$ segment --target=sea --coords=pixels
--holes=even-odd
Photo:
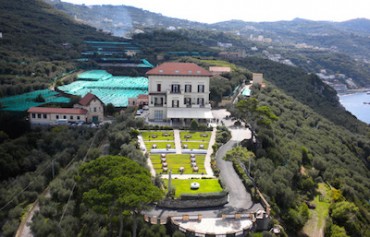
[[[350,94],[345,94],[339,95],[340,103],[344,106],[346,110],[350,112],[360,120],[368,124],[370,124],[370,92],[360,92],[356,93]]]

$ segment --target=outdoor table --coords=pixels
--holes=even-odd
[[[153,149],[157,148],[157,146],[158,145],[154,144],[152,146]]]

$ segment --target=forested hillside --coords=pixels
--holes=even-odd
[[[100,33],[90,26],[75,23],[66,15],[54,9],[54,8],[40,0],[16,0],[12,1],[4,0],[0,0],[0,30],[2,34],[0,41],[0,97],[17,94],[47,87],[52,79],[76,68],[76,66],[73,60],[79,57],[81,51],[83,46],[83,40],[92,39],[111,39],[111,37]]]
[[[369,173],[370,143],[370,128],[344,111],[336,99],[336,93],[331,88],[324,84],[315,75],[308,75],[302,70],[268,61],[251,58],[237,63],[253,71],[263,72],[268,83],[265,88],[254,87],[252,99],[242,99],[237,105],[234,115],[249,123],[257,137],[257,144],[249,141],[243,144],[256,154],[252,172],[257,184],[268,197],[276,214],[281,217],[290,232],[295,233],[300,230],[308,219],[306,201],[311,200],[317,195],[316,190],[318,183],[325,182],[332,186],[335,190],[339,190],[329,210],[330,218],[326,223],[326,236],[338,236],[338,229],[345,227],[339,231],[344,236],[368,236],[370,232],[370,207],[368,203],[370,177]]]

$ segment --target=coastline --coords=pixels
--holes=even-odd
[[[359,93],[370,92],[370,88],[366,87],[367,88],[350,89],[345,90],[347,91],[337,91],[337,95],[340,96],[348,95],[353,94]]]

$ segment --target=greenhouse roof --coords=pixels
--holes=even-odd
[[[135,98],[142,94],[148,94],[148,78],[144,77],[113,76],[107,79],[96,80],[94,81],[79,80],[70,84],[64,86],[58,87],[58,89],[72,95],[84,96],[88,93],[92,93],[102,100],[104,104],[112,103],[116,107],[128,107],[128,98]]]
[[[106,71],[104,70],[90,70],[92,71],[87,71],[82,73],[78,75],[77,80],[89,80],[93,81],[104,80],[108,79],[112,77],[113,76]]]
[[[19,95],[2,98],[0,98],[0,102],[3,106],[0,110],[9,111],[14,111],[18,112],[25,111],[32,107],[37,106],[38,106],[49,103],[69,103],[70,99],[69,98],[60,96],[58,92],[46,89],[44,90],[39,90]],[[38,96],[41,95],[45,100],[45,102],[36,102],[35,100],[37,96]]]

